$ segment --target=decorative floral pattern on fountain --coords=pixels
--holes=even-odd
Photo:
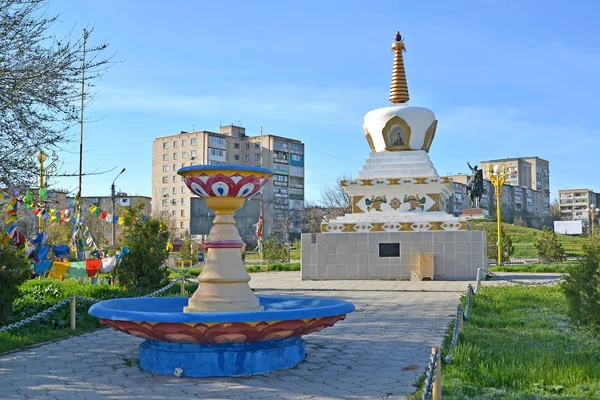
[[[275,321],[216,323],[159,323],[125,321],[100,319],[101,323],[119,331],[138,337],[153,340],[167,342],[199,344],[218,344],[256,342],[264,342],[274,340],[279,340],[306,335],[332,326],[338,321],[345,319],[346,314],[341,315],[301,320]]]
[[[264,176],[259,176],[253,175],[243,176],[237,173],[231,175],[227,175],[219,173],[212,175],[202,173],[197,176],[189,175],[184,176],[184,181],[189,189],[195,194],[201,197],[222,197],[226,196],[231,197],[240,197],[247,198],[252,196],[258,192],[267,181]]]

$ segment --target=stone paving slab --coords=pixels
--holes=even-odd
[[[407,291],[458,292],[466,291],[468,282],[464,281],[402,281],[380,280],[302,280],[300,271],[287,272],[261,272],[251,274],[250,286],[254,289],[269,290],[331,290],[342,291],[346,290],[355,291]]]
[[[275,292],[285,294],[344,298],[353,302],[357,310],[335,326],[324,331],[306,336],[307,356],[304,362],[292,369],[245,377],[223,378],[180,378],[148,374],[138,367],[138,346],[142,339],[105,329],[0,357],[0,399],[58,399],[63,400],[134,399],[352,399],[403,398],[414,391],[413,383],[424,373],[432,346],[439,346],[449,323],[454,317],[461,292],[413,292],[337,291],[313,291]],[[270,273],[253,274],[255,288],[261,280],[265,286]]]

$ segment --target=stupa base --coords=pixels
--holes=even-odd
[[[274,370],[294,367],[305,358],[305,344],[300,336],[287,339],[262,342],[220,344],[188,344],[164,342],[148,340],[140,344],[140,367],[145,371],[158,374],[171,375],[176,374],[176,369],[180,369],[181,376],[190,377],[215,377],[259,374]]]

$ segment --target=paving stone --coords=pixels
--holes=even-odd
[[[137,364],[140,339],[106,329],[0,357],[0,397],[22,399],[47,397],[65,400],[77,399],[88,400],[111,399],[127,400],[178,399],[319,399],[323,400],[344,399],[403,398],[403,394],[414,392],[413,384],[424,371],[432,346],[439,345],[449,323],[453,320],[461,291],[443,290],[440,284],[436,284],[437,293],[421,292],[403,292],[393,283],[389,283],[394,293],[371,290],[377,287],[378,281],[351,282],[355,286],[328,282],[300,281],[298,273],[260,273],[252,276],[263,280],[257,286],[285,289],[281,291],[264,291],[269,294],[286,294],[343,298],[353,302],[359,311],[349,315],[334,327],[306,336],[307,356],[304,362],[292,369],[266,373],[250,377],[201,379],[154,375],[141,370]],[[88,343],[105,343],[101,349],[90,348]],[[326,286],[340,290],[318,291]],[[404,371],[406,366],[416,366]],[[408,282],[400,282],[404,288]],[[462,282],[465,291],[467,283]],[[351,287],[360,290],[347,290]]]

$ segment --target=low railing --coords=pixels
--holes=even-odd
[[[422,396],[422,400],[426,400],[430,399],[437,400],[441,399],[442,384],[441,367],[439,360],[446,364],[451,364],[453,352],[458,342],[459,336],[463,329],[464,322],[470,318],[471,305],[473,296],[478,294],[481,286],[481,281],[487,277],[492,279],[501,278],[500,276],[481,268],[477,270],[475,289],[473,289],[472,284],[468,284],[467,289],[466,302],[464,312],[462,305],[458,305],[455,319],[452,339],[446,356],[443,356],[439,347],[433,347],[425,374],[425,382]],[[555,279],[539,280],[529,282],[520,280],[506,279],[504,281],[515,284],[530,286],[548,285],[555,284],[564,278],[560,277]]]

